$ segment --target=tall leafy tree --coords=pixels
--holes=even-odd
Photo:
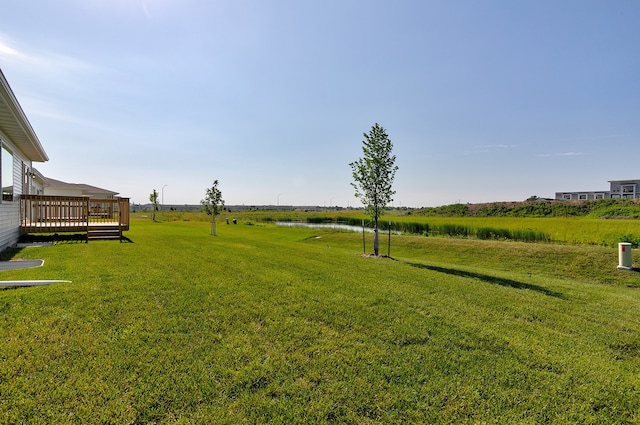
[[[218,187],[219,181],[215,180],[210,188],[206,190],[205,198],[201,200],[202,207],[206,214],[211,216],[212,220],[211,235],[216,236],[216,218],[223,209],[224,207],[224,201],[222,198],[222,194]]]
[[[158,209],[158,193],[154,188],[153,190],[149,197],[149,201],[151,202],[152,206],[152,220],[155,221],[156,217],[156,212]]]
[[[355,190],[355,196],[361,200],[367,213],[374,222],[374,255],[379,255],[378,228],[378,219],[383,214],[386,207],[393,199],[394,192],[392,186],[398,168],[395,164],[396,156],[392,154],[393,145],[385,129],[376,123],[368,133],[364,133],[363,148],[363,157],[350,164],[354,181],[351,184]]]

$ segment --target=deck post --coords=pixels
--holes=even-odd
[[[86,222],[87,226],[86,233],[86,241],[88,244],[89,238],[89,229],[90,223],[89,225],[90,213],[90,205],[91,201],[89,197],[87,197],[86,200],[85,210],[84,213],[84,217],[83,217]]]

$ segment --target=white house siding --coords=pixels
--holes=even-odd
[[[20,213],[19,209],[20,203],[19,199],[23,188],[22,165],[24,162],[30,169],[32,164],[30,160],[26,158],[22,152],[17,149],[8,139],[4,134],[0,133],[0,141],[13,155],[13,182],[14,186],[13,201],[2,201],[0,198],[0,250],[4,249],[9,246],[15,243],[19,239]]]

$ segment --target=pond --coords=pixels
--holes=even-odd
[[[296,222],[276,222],[275,224],[279,226],[292,227],[301,227],[319,229],[330,229],[343,230],[357,232],[362,232],[363,230],[362,226],[358,226],[336,223],[318,223]],[[364,230],[369,233],[373,233],[373,228],[365,227]],[[387,233],[387,231],[380,229],[379,232],[381,234]],[[391,232],[397,234],[400,232]]]

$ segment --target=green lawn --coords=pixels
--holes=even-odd
[[[640,423],[640,273],[617,271],[617,249],[594,246],[541,245],[456,239],[395,236],[391,247],[393,260],[361,257],[361,235],[265,225],[218,225],[219,237],[209,237],[209,223],[193,221],[152,222],[134,218],[127,242],[70,242],[13,252],[13,258],[45,258],[43,268],[0,272],[0,279],[68,279],[73,283],[40,287],[0,290],[0,422],[5,423],[592,423]]]

